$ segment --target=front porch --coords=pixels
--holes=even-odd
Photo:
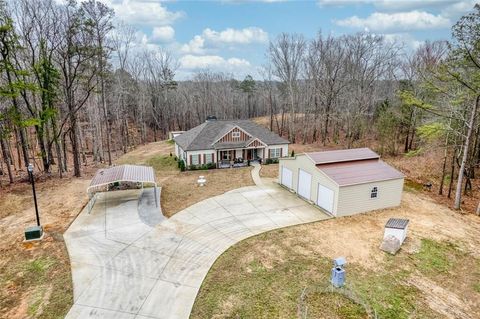
[[[235,149],[217,150],[217,160],[218,158],[217,167],[221,168],[242,167],[247,166],[249,161],[261,161],[264,157],[264,148],[239,148]]]

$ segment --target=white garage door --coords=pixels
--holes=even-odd
[[[282,166],[281,184],[291,189],[292,187],[292,183],[293,175],[291,170]]]
[[[311,199],[311,183],[312,175],[308,173],[300,169],[299,169],[298,190],[298,194],[303,197],[307,199]]]
[[[320,184],[318,184],[318,190],[317,205],[331,213],[333,212],[334,194],[333,190],[330,189]]]

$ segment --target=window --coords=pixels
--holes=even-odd
[[[206,154],[205,157],[205,161],[206,163],[204,164],[212,163],[213,161],[213,155],[211,152],[210,154]]]
[[[275,149],[271,149],[270,152],[270,157],[273,158],[279,158],[281,155],[281,148],[277,148]]]
[[[198,154],[196,155],[192,155],[191,161],[192,161],[191,165],[198,165],[199,163],[199,157],[200,155]]]
[[[377,198],[378,196],[378,189],[377,187],[373,187],[371,191],[371,195],[370,195],[372,199]]]
[[[240,138],[240,132],[239,131],[235,131],[233,132],[232,133],[232,137],[235,138]]]

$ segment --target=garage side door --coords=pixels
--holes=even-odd
[[[298,190],[298,194],[303,197],[307,199],[311,199],[311,182],[312,178],[311,174],[308,173],[300,169],[299,169]]]
[[[292,189],[292,186],[293,174],[291,170],[283,166],[282,165],[281,176],[281,184],[289,188],[290,189]]]
[[[317,205],[329,212],[332,213],[333,211],[334,195],[334,191],[320,184],[318,184],[318,188]]]

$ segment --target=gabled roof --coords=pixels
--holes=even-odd
[[[117,182],[139,182],[156,184],[155,178],[155,174],[153,168],[148,166],[130,165],[122,165],[98,170],[87,189],[87,193],[92,189],[112,183]]]
[[[306,153],[306,155],[310,157],[315,164],[320,164],[335,163],[353,161],[372,159],[379,159],[380,156],[368,148],[357,148],[355,149],[336,150],[330,151],[314,152]]]
[[[246,145],[247,147],[251,145],[253,142],[257,141],[262,144],[265,145],[265,143],[263,143],[260,139],[256,138],[253,138],[252,136],[252,138],[246,141]]]
[[[340,186],[354,185],[373,182],[404,178],[403,174],[379,159],[369,159],[365,160],[361,160],[323,164],[318,164],[315,166]]]
[[[207,121],[174,138],[175,142],[185,151],[215,149],[214,143],[220,138],[236,126],[253,136],[251,138],[257,138],[267,145],[285,144],[289,144],[288,140],[284,139],[267,129],[248,120],[210,120],[212,121]]]

